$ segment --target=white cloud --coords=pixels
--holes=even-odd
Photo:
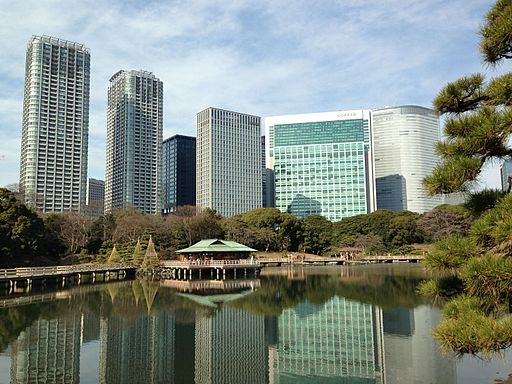
[[[106,98],[109,78],[120,69],[144,69],[154,72],[164,83],[164,138],[177,133],[195,135],[195,113],[211,105],[264,116],[282,114],[314,112],[346,108],[370,108],[403,103],[416,103],[428,106],[440,87],[464,73],[480,70],[477,29],[492,0],[476,2],[431,0],[422,2],[404,2],[400,0],[328,0],[314,3],[305,0],[245,1],[163,1],[157,2],[73,0],[66,1],[0,0],[0,42],[2,50],[0,61],[0,134],[19,140],[19,131],[13,136],[13,125],[20,129],[26,41],[33,34],[47,34],[83,43],[91,49],[91,90],[89,175],[103,177],[105,152]],[[0,184],[11,182],[18,167],[10,166],[7,173],[1,160]],[[19,156],[19,144],[8,147],[10,159]]]

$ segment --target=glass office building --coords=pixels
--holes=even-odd
[[[163,115],[163,84],[153,73],[144,71],[125,71],[121,70],[111,77],[108,92],[106,168],[105,189],[105,212],[111,212],[117,209],[134,208],[148,214],[160,214],[162,208],[161,175]]]
[[[20,190],[25,203],[43,212],[56,212],[69,211],[80,212],[84,209],[86,201],[89,113],[90,61],[90,50],[81,44],[47,36],[33,36],[27,45],[26,60],[20,167]]]
[[[284,212],[288,212],[302,218],[314,214],[321,215],[332,221],[339,221],[346,217],[372,212],[375,207],[375,198],[373,178],[373,162],[371,136],[370,112],[366,110],[356,110],[298,115],[280,116],[265,118],[265,128],[268,139],[267,166],[274,172],[275,192],[275,207]]]
[[[196,138],[187,136],[175,135],[163,141],[163,166],[162,180],[163,188],[163,206],[164,212],[174,212],[178,206],[190,205],[195,206],[196,202]]]

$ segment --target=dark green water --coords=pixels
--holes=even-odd
[[[259,279],[207,282],[129,281],[69,288],[59,291],[27,294],[20,299],[44,302],[20,305],[13,302],[14,296],[0,298],[5,308],[0,308],[0,383],[277,383],[390,383],[493,383],[512,374],[512,351],[489,362],[473,358],[456,359],[450,355],[441,353],[431,335],[432,328],[440,320],[441,312],[415,294],[415,288],[424,275],[420,267],[407,265],[358,267],[316,267],[288,269],[264,269]]]

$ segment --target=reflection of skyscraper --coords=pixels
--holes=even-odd
[[[98,315],[94,313],[90,312],[84,312],[81,316],[81,343],[86,343],[91,341],[95,341],[99,339],[100,329],[100,321]]]
[[[347,382],[370,383],[383,383],[380,347],[382,342],[380,310],[373,306],[347,300],[343,298],[335,297],[328,302],[320,306],[305,305],[284,311],[279,320],[279,341],[275,351],[269,352],[275,356],[273,363],[270,382],[275,383],[291,382],[290,377],[308,377],[312,383],[314,378],[323,381],[332,377],[345,378]]]
[[[228,384],[249,383],[268,383],[268,348],[265,337],[265,317],[251,314],[243,310],[224,306],[218,311],[214,317],[206,317],[198,319],[196,323],[195,342],[195,367],[196,375],[195,384],[205,384],[224,383]]]
[[[100,383],[172,383],[174,364],[174,318],[164,311],[157,316],[149,315],[132,322],[122,319],[111,317],[107,319],[101,319],[100,330]]]
[[[392,334],[400,336],[411,336],[414,332],[414,312],[406,308],[401,307],[401,308],[389,310],[383,310],[383,330],[385,334]]]
[[[432,337],[432,328],[440,321],[440,311],[427,306],[421,306],[414,309],[408,309],[402,308],[390,311],[383,310],[384,347],[385,353],[385,373],[386,383],[400,384],[412,383],[451,384],[456,383],[456,365],[454,360],[440,352],[438,345]]]
[[[30,327],[21,332],[17,340],[12,344],[11,383],[31,383],[35,382],[48,383],[79,383],[80,377],[79,373],[80,367],[80,341],[81,329],[80,318],[78,314],[70,317],[49,320],[43,319],[36,320]]]

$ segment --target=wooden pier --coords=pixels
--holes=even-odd
[[[180,279],[192,279],[195,275],[200,279],[210,277],[213,279],[225,279],[227,274],[235,278],[240,277],[247,277],[247,275],[252,273],[255,277],[260,272],[262,265],[255,259],[219,260],[204,260],[199,259],[193,260],[178,261],[174,260],[170,261],[161,261],[160,266],[161,270],[160,275],[165,278]]]
[[[29,292],[32,286],[36,284],[43,286],[48,284],[65,286],[68,283],[72,283],[79,284],[84,282],[93,283],[97,280],[102,281],[116,280],[123,279],[128,276],[135,276],[136,270],[134,265],[120,264],[83,264],[68,266],[36,267],[28,267],[8,269],[0,269],[0,286],[7,290],[14,291],[21,287],[24,291]]]
[[[321,257],[307,257],[303,258],[297,257],[275,258],[258,258],[257,262],[263,266],[300,265],[352,265],[363,264],[386,263],[398,263],[402,262],[413,263],[417,263],[424,259],[424,255],[390,255],[388,256],[371,256],[359,257],[356,259],[348,259],[336,257],[331,258]]]

